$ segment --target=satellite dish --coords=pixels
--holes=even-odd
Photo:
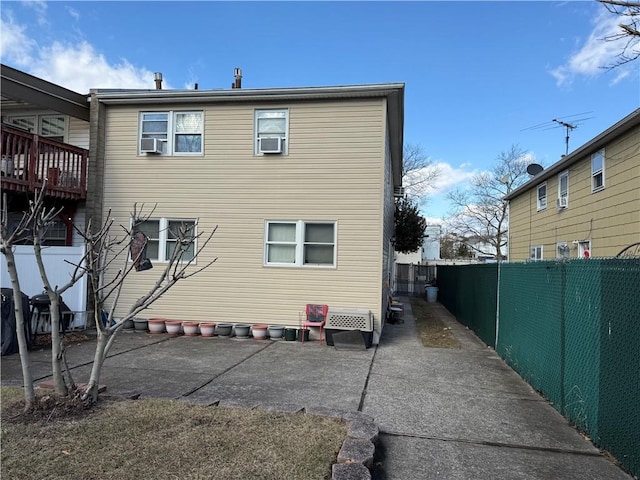
[[[529,175],[534,176],[541,172],[542,172],[543,168],[540,164],[533,163],[528,165],[526,170]]]

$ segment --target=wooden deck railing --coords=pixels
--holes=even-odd
[[[32,193],[38,188],[42,187],[46,178],[46,195],[52,197],[77,200],[86,199],[87,171],[88,150],[55,141],[6,125],[2,125],[1,130],[2,135],[1,150],[1,172],[2,190]]]

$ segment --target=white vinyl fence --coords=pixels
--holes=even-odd
[[[43,261],[52,287],[65,285],[71,277],[74,268],[72,264],[78,264],[84,256],[84,245],[75,247],[43,247]],[[33,246],[27,245],[23,246],[16,246],[14,252],[19,281],[22,292],[30,297],[44,292],[43,285],[34,254]],[[84,277],[62,295],[63,300],[70,310],[74,312],[74,320],[69,329],[76,329],[85,328],[87,323],[86,306],[87,278]],[[0,284],[1,288],[12,288],[7,268],[5,255],[0,255],[1,273]]]

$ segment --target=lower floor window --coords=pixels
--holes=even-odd
[[[293,266],[307,266],[330,267],[335,266],[336,244],[336,222],[283,221],[267,221],[265,227],[265,252],[264,265]]]
[[[530,252],[530,259],[534,261],[538,261],[543,259],[543,248],[542,244],[537,246],[532,246]]]
[[[177,247],[183,251],[177,253],[182,256],[181,260],[188,261],[193,259],[195,251],[196,223],[193,219],[184,220],[176,219],[158,218],[160,219],[149,219],[134,226],[134,232],[143,232],[147,237],[147,244],[146,257],[152,260],[161,262],[170,260],[174,254]]]

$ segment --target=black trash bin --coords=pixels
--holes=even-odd
[[[1,288],[1,356],[16,354],[19,350],[17,338],[17,333],[13,289],[9,288]],[[34,333],[31,328],[29,296],[21,292],[22,311],[25,318],[24,325],[25,336],[28,349],[34,345]]]

